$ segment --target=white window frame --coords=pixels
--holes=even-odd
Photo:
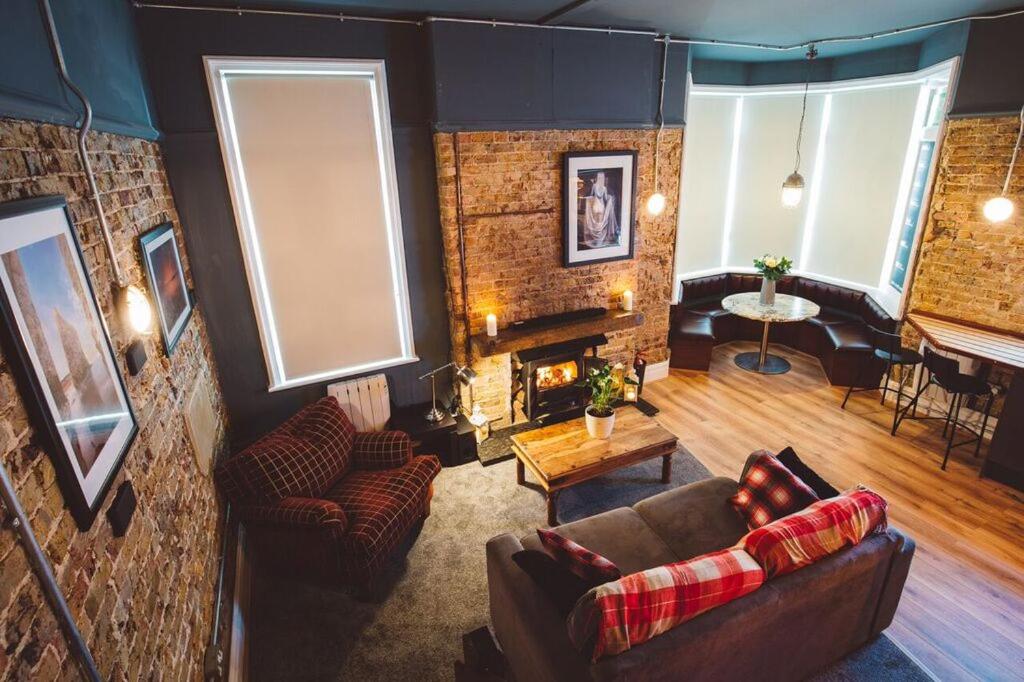
[[[822,107],[827,114],[831,94],[857,90],[917,84],[921,86],[918,109],[915,113],[915,127],[908,144],[890,235],[879,284],[875,287],[797,269],[792,273],[868,293],[893,316],[902,317],[911,286],[921,238],[927,219],[935,172],[940,154],[946,117],[955,89],[960,58],[956,57],[911,73],[823,83],[810,83],[808,93],[824,95]],[[888,283],[900,227],[905,214],[917,151],[922,139],[936,139],[921,210],[921,217],[908,265],[908,276],[902,293]],[[687,93],[687,106],[691,97],[739,97],[738,109],[745,98],[803,94],[804,88],[798,84],[746,86],[696,84],[691,81]],[[727,192],[726,223],[723,227],[722,266],[696,271],[675,271],[675,302],[682,296],[681,280],[729,272],[757,273],[752,266],[728,266],[728,235],[736,192],[732,185],[732,176],[743,159],[733,153],[730,166],[730,180]],[[821,174],[826,154],[823,143],[828,126],[828,116],[824,114],[819,137],[819,146],[810,176],[810,185],[804,195],[809,206],[801,234],[801,255],[804,263],[814,234],[819,184],[815,181]],[[922,129],[927,110],[928,98],[924,96],[938,78],[948,77],[948,88],[944,115],[938,125]],[[740,126],[734,126],[734,137],[730,152],[739,147]],[[677,225],[677,234],[682,234],[681,225]],[[680,193],[684,185],[680,181]]]
[[[352,60],[254,57],[206,57],[204,63],[226,173],[254,311],[259,331],[271,392],[317,383],[418,361],[415,351],[405,259],[385,65],[384,60]],[[399,356],[295,377],[287,377],[281,354],[266,278],[237,139],[226,78],[237,74],[324,75],[365,77],[371,81],[372,102],[391,269],[395,296],[395,308],[402,352]]]

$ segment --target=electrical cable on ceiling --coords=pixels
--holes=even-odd
[[[134,0],[133,5],[138,8],[178,10],[236,14],[240,16],[247,14],[257,15],[288,16],[348,21],[390,23],[420,26],[437,22],[483,25],[499,27],[528,28],[590,32],[624,35],[647,35],[658,41],[664,40],[667,36],[663,31],[568,25],[554,25],[538,23],[455,17],[429,16],[419,19],[409,19],[298,10],[285,10],[158,3]],[[701,45],[779,51],[803,50],[813,45],[873,40],[915,31],[937,28],[963,22],[993,20],[1024,14],[1024,8],[995,13],[970,15],[864,34],[818,38],[788,45],[722,40],[706,38],[669,38],[669,42],[676,44]]]

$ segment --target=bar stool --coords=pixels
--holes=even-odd
[[[859,370],[854,382],[848,389],[841,406],[844,410],[851,393],[876,390],[878,387],[862,388],[855,388],[870,369],[873,359],[877,358],[886,363],[886,369],[880,404],[884,404],[891,379],[893,366],[902,367],[897,390],[897,401],[894,412],[893,429],[895,428],[903,397],[903,388],[908,375],[912,376],[912,372],[907,372],[904,368],[916,366],[924,361],[921,354],[914,350],[902,346],[902,341],[898,325],[895,333],[887,332],[869,325],[873,354],[868,357]]]
[[[916,412],[916,408],[920,398],[930,386],[935,385],[944,390],[951,398],[949,408],[945,416],[931,417],[921,417],[911,416],[910,419],[944,419],[943,438],[949,433],[941,469],[946,470],[950,452],[953,447],[976,443],[974,456],[978,456],[996,393],[996,389],[985,380],[970,374],[959,372],[959,364],[956,359],[943,356],[926,346],[924,353],[923,363],[929,379],[923,386],[919,386],[917,393],[906,407],[897,411],[897,418],[893,426],[892,435],[896,434],[898,426],[912,409]],[[964,397],[981,397],[987,396],[983,410],[983,417],[980,431],[976,432],[968,425],[958,420]],[[954,444],[955,432],[958,427],[969,432],[976,437]]]

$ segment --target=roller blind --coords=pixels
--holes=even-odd
[[[326,380],[414,360],[407,287],[383,64],[379,62],[340,62],[333,60],[238,60],[206,59],[218,125],[253,300],[272,389]]]

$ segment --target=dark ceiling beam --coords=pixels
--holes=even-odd
[[[538,19],[536,23],[544,25],[549,24],[562,17],[593,1],[591,0],[574,0],[567,4],[558,8]]]

